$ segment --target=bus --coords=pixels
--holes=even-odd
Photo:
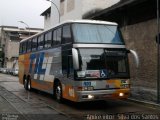
[[[64,98],[65,99],[76,102],[91,101],[99,100],[116,99],[127,99],[130,94],[130,78],[128,57],[128,53],[132,53],[137,59],[136,51],[126,49],[125,44],[117,23],[112,22],[89,20],[69,20],[58,25],[50,29],[37,34],[31,37],[25,39],[20,42],[19,57],[19,82],[24,85],[24,88],[29,91],[32,89],[35,89],[49,93],[54,95],[57,101],[61,102]]]

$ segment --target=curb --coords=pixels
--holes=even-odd
[[[130,102],[137,104],[139,104],[143,105],[147,107],[149,107],[153,109],[160,109],[160,104],[155,103],[151,102],[144,101],[140,100],[142,101],[131,98],[128,98],[127,101]]]

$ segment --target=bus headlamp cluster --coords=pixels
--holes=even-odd
[[[90,94],[88,95],[83,95],[82,98],[85,99],[94,99],[95,96]]]
[[[121,80],[121,88],[129,88],[130,87],[129,80]]]

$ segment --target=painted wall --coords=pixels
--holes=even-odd
[[[54,26],[59,23],[59,14],[58,14],[58,10],[56,8],[55,5],[57,6],[57,8],[59,8],[60,9],[60,0],[52,0],[52,1],[54,4],[51,3],[51,22],[50,22],[51,23],[49,29],[51,26]],[[56,4],[54,5],[54,4]]]
[[[57,8],[58,6],[61,15],[60,16],[60,20],[61,22],[72,19],[72,20],[77,19],[82,19],[82,16],[86,13],[92,10],[99,9],[99,10],[104,9],[113,5],[119,2],[121,0],[64,0],[60,2],[60,0],[52,0],[52,2],[56,4]],[[45,28],[47,28],[49,26],[53,27],[54,26],[59,23],[59,17],[58,12],[55,6],[55,5],[51,4],[51,24],[49,25],[46,24]],[[47,21],[50,22],[50,20]]]
[[[45,30],[51,27],[51,14],[47,14],[47,16],[44,16],[44,28]]]

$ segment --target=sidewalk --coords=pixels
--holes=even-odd
[[[21,99],[12,93],[6,90],[4,87],[0,86],[0,120],[73,120],[73,118],[68,117],[70,116],[65,116],[64,114],[60,113],[53,109],[46,107],[42,108],[40,107],[36,107],[32,106]]]
[[[18,120],[24,120],[26,119],[22,116],[24,115],[22,115],[8,102],[4,97],[0,96],[0,120],[7,120],[11,119]],[[5,89],[0,87],[0,91],[5,91]]]
[[[159,104],[152,102],[145,101],[139,100],[132,98],[127,99],[128,102],[130,102],[143,105],[147,107],[149,107],[155,109],[159,109],[160,111],[160,104]]]

